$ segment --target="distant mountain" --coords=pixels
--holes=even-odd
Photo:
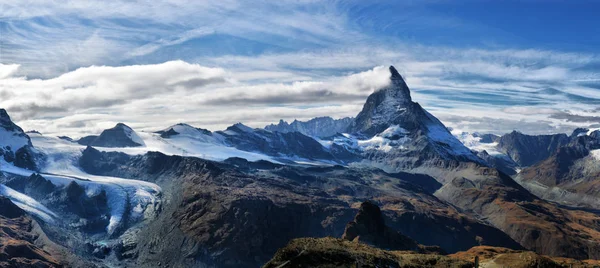
[[[212,132],[208,130],[200,128],[197,128],[187,124],[183,123],[180,123],[160,131],[155,132],[158,134],[163,138],[169,138],[176,135],[180,135],[195,136],[204,135],[208,136],[212,135]]]
[[[574,135],[571,142],[559,148],[548,158],[522,170],[516,178],[524,186],[537,195],[550,200],[573,206],[581,206],[593,208],[597,208],[600,204],[600,186],[600,131],[596,130],[586,134]]]
[[[340,148],[340,151],[336,150],[330,150],[314,139],[299,132],[280,132],[261,129],[254,129],[239,123],[229,127],[223,131],[218,131],[215,133],[224,137],[225,142],[240,150],[255,152],[261,152],[274,157],[292,157],[303,158],[313,160],[322,160],[336,162],[346,162],[358,159],[358,157]]]
[[[266,126],[265,129],[271,131],[275,131],[284,133],[293,132],[299,132],[307,136],[322,137],[327,137],[332,136],[338,133],[343,133],[353,121],[353,118],[348,117],[339,119],[334,119],[330,117],[319,117],[306,121],[302,121],[294,120],[291,124],[281,119],[277,125],[273,124]]]
[[[114,128],[104,130],[99,136],[87,136],[80,139],[76,142],[82,145],[92,146],[99,147],[137,147],[146,145],[144,142],[135,131],[128,126],[122,123],[118,123]]]
[[[520,166],[529,166],[534,164],[547,158],[554,153],[560,147],[567,144],[569,141],[569,137],[565,134],[543,135],[528,135],[515,131],[500,137],[498,140],[498,149],[506,154]]]

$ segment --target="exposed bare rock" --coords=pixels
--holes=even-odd
[[[335,238],[300,238],[292,240],[289,244],[277,251],[273,258],[266,264],[262,267],[267,268],[288,267],[293,268],[298,267],[367,267],[365,268],[388,267],[398,268],[403,267],[446,267],[469,268],[473,267],[473,262],[445,256],[433,254],[420,254],[408,251],[388,251],[372,247],[368,245]]]
[[[18,207],[7,198],[0,196],[0,267],[62,267],[59,261],[48,252],[35,245],[35,241],[38,235],[32,231],[33,227],[32,219],[27,216],[25,212]]]

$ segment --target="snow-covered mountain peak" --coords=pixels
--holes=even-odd
[[[369,96],[361,111],[353,122],[348,128],[347,133],[364,141],[376,139],[393,129],[401,129],[404,137],[404,143],[393,142],[385,145],[386,151],[409,155],[418,152],[423,158],[439,158],[482,163],[483,162],[455,137],[450,132],[438,119],[424,109],[417,103],[412,101],[409,88],[402,77],[394,67],[390,65],[390,84],[386,87],[376,91]],[[398,154],[390,157],[397,158]]]
[[[387,87],[377,90],[369,96],[361,111],[357,116],[355,120],[349,127],[347,132],[360,134],[369,137],[371,137],[383,131],[392,125],[399,125],[408,130],[415,129],[416,125],[409,122],[418,120],[415,116],[427,117],[421,112],[416,111],[422,108],[417,104],[412,102],[409,89],[402,77],[393,66],[390,66],[390,83]]]
[[[254,130],[254,129],[245,125],[241,123],[237,123],[227,128],[227,130],[231,130],[235,132],[253,132]]]
[[[132,128],[128,126],[123,123],[118,123],[115,127],[108,129],[104,130],[99,136],[89,136],[81,138],[78,142],[79,144],[100,147],[134,147],[145,146],[144,141],[140,137]]]
[[[12,122],[12,121],[6,110],[0,108],[0,155],[7,155],[4,153],[10,153],[8,154],[13,155],[17,150],[23,147],[31,144],[29,136],[19,126]]]

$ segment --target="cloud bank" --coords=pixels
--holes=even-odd
[[[387,83],[387,66],[393,64],[407,80],[415,99],[450,127],[470,131],[505,133],[515,129],[530,133],[567,132],[576,127],[597,126],[600,115],[600,59],[597,50],[585,50],[584,46],[549,48],[546,41],[595,45],[595,35],[573,36],[553,25],[588,28],[583,25],[566,25],[564,21],[542,20],[555,35],[539,36],[536,32],[522,33],[536,36],[540,41],[521,37],[501,28],[515,26],[486,24],[486,17],[455,16],[449,11],[446,1],[372,1],[367,5],[362,1],[186,1],[176,0],[154,1],[75,1],[9,0],[0,3],[0,50],[0,107],[6,108],[22,126],[49,134],[78,136],[97,132],[120,121],[145,130],[156,130],[175,123],[184,122],[210,129],[221,129],[238,121],[258,127],[280,120],[305,120],[317,116],[343,117],[356,115],[369,94]],[[484,3],[481,10],[468,10],[478,5],[474,2],[459,9],[479,14],[489,9],[492,2]],[[519,14],[505,19],[520,27]]]

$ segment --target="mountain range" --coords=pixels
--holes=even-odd
[[[472,265],[475,254],[501,263],[502,258],[524,254],[534,261],[506,264],[535,267],[541,263],[558,268],[564,264],[586,265],[600,258],[600,212],[596,210],[600,193],[600,130],[577,129],[572,134],[528,135],[516,131],[502,135],[458,132],[450,129],[413,99],[408,85],[395,68],[391,66],[389,84],[371,93],[357,117],[337,119],[326,117],[254,128],[238,123],[220,131],[211,131],[182,123],[149,132],[139,132],[122,123],[100,133],[77,139],[47,136],[36,132],[25,132],[13,122],[5,110],[0,110],[0,182],[1,222],[13,229],[0,234],[0,264],[39,267],[79,266],[102,267],[272,267],[302,259],[296,267],[329,265],[323,255],[332,252],[343,261],[354,258],[377,260],[394,267],[408,256],[389,252],[396,250],[411,251],[426,260],[442,260],[438,265]],[[25,256],[10,250],[13,241],[28,250]],[[304,258],[305,251],[297,249],[307,245],[314,249]]]

